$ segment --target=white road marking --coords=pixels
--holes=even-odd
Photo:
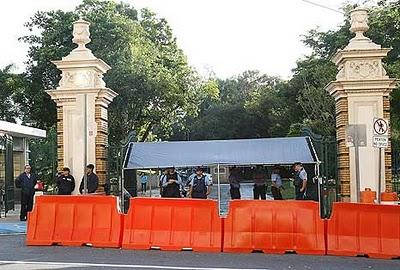
[[[197,267],[175,266],[171,266],[149,265],[139,265],[117,264],[107,264],[93,263],[59,262],[46,262],[24,261],[5,261],[1,260],[0,263],[0,267],[2,267],[1,264],[8,264],[27,265],[48,266],[52,266],[58,268],[57,266],[66,267],[107,267],[120,268],[143,269],[156,269],[179,270],[269,270],[265,268],[262,269],[260,268],[257,269],[255,268],[225,268],[203,267]]]

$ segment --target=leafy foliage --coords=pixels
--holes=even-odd
[[[106,74],[105,79],[108,86],[119,94],[110,107],[110,124],[111,142],[119,142],[127,135],[130,130],[135,130],[141,140],[145,141],[151,132],[162,135],[170,130],[171,125],[186,115],[196,114],[197,109],[196,104],[198,93],[203,89],[202,82],[193,70],[188,66],[186,58],[182,51],[178,47],[171,29],[165,20],[159,18],[153,13],[146,9],[138,11],[129,5],[110,1],[86,0],[73,12],[53,11],[36,13],[26,25],[33,34],[20,38],[30,46],[27,76],[31,86],[25,90],[26,95],[32,97],[26,119],[40,127],[49,128],[55,124],[55,105],[43,90],[55,88],[60,78],[59,70],[49,61],[61,58],[69,53],[74,47],[71,40],[72,22],[81,16],[91,22],[91,36],[92,42],[88,46],[96,56],[107,62],[113,69]]]

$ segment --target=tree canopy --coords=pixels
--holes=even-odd
[[[55,126],[56,118],[55,105],[43,90],[56,88],[61,74],[51,62],[68,54],[74,47],[72,40],[72,23],[80,17],[90,21],[92,42],[88,46],[96,56],[107,62],[112,68],[105,76],[106,85],[120,94],[110,105],[110,143],[117,145],[132,129],[136,132],[138,140],[194,140],[265,137],[298,135],[301,127],[308,126],[316,133],[335,136],[334,100],[327,93],[324,88],[328,82],[334,80],[337,70],[331,59],[335,52],[346,45],[353,35],[349,30],[349,16],[335,29],[324,31],[313,29],[303,35],[303,43],[311,49],[311,54],[298,60],[289,81],[251,70],[226,79],[221,79],[214,76],[203,78],[188,64],[185,54],[179,47],[168,22],[147,9],[139,10],[128,4],[111,1],[85,0],[72,13],[59,10],[36,13],[25,25],[32,34],[21,37],[21,41],[29,45],[27,69],[24,74],[11,74],[8,66],[0,71],[0,94],[4,101],[0,106],[0,118],[12,121],[20,118],[25,123],[48,129]],[[400,1],[380,1],[376,7],[371,8],[368,35],[374,42],[393,48],[385,60],[385,68],[391,77],[400,77]],[[400,92],[396,89],[391,96],[391,113],[393,141],[395,145],[400,138]],[[345,6],[344,10],[347,15],[351,7]]]

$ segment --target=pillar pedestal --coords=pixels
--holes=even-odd
[[[396,80],[388,77],[381,61],[390,50],[374,43],[362,34],[369,29],[367,22],[368,18],[367,10],[359,7],[351,12],[351,29],[356,35],[343,50],[339,50],[333,58],[333,62],[338,66],[338,73],[335,81],[328,84],[325,89],[335,98],[336,106],[336,121],[338,152],[338,177],[341,187],[341,193],[344,201],[356,201],[356,190],[355,157],[354,148],[346,147],[346,127],[351,124],[366,124],[367,146],[359,149],[360,178],[360,190],[367,188],[377,191],[379,170],[378,165],[379,152],[378,148],[374,148],[372,142],[374,117],[390,119],[390,107],[389,94],[396,85]],[[391,189],[391,150],[389,146],[382,157],[382,170],[383,180],[382,190]]]
[[[106,87],[105,83],[102,78],[104,73],[111,68],[104,61],[97,59],[85,45],[90,42],[89,23],[83,20],[79,20],[74,23],[73,40],[79,46],[67,56],[62,58],[62,60],[53,62],[62,73],[62,77],[56,90],[50,90],[46,91],[57,104],[57,135],[58,157],[58,169],[68,166],[71,170],[71,174],[75,177],[76,187],[73,194],[79,193],[79,186],[84,173],[84,169],[86,165],[91,163],[95,165],[95,171],[99,178],[99,185],[104,184],[106,179],[107,169],[108,123],[108,106],[118,94]],[[85,156],[85,144],[86,146],[86,159]]]

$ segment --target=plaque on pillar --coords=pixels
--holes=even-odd
[[[356,146],[360,147],[364,147],[367,145],[366,140],[366,125],[360,124],[358,125],[348,125],[346,131],[346,146],[349,147],[356,147]]]

